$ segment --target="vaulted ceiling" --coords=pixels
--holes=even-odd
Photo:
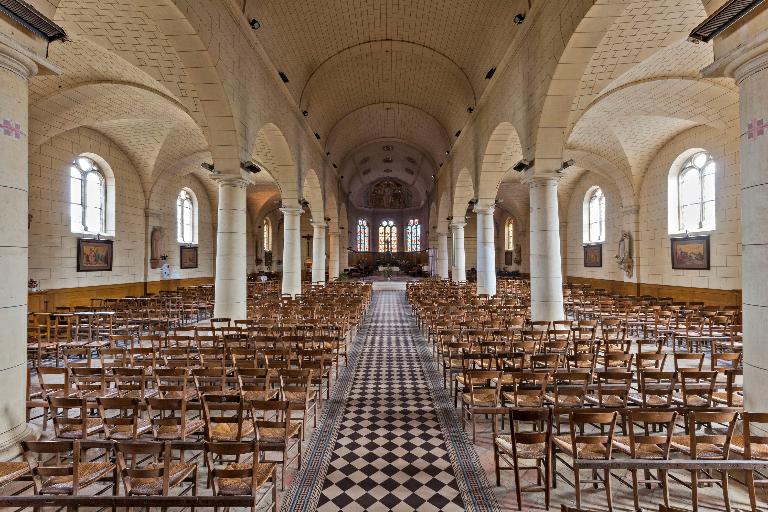
[[[453,0],[448,9],[444,0],[385,1],[377,0],[316,0],[312,2],[287,2],[283,0],[243,0],[242,12],[249,19],[257,19],[261,25],[255,34],[275,67],[287,77],[286,87],[302,111],[307,110],[308,121],[334,162],[340,165],[354,152],[373,141],[401,142],[415,147],[429,158],[428,173],[443,159],[457,132],[465,126],[488,84],[485,73],[499,64],[513,40],[514,15],[528,10],[528,0]]]

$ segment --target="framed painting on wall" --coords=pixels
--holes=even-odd
[[[602,244],[594,244],[590,245],[583,245],[583,253],[584,267],[602,267]]]
[[[198,268],[198,246],[180,246],[180,269],[193,269]]]
[[[671,256],[673,269],[692,270],[710,270],[710,240],[709,236],[694,236],[696,237],[676,238],[671,238]]]
[[[111,271],[113,264],[113,241],[109,240],[102,240],[78,238],[77,259],[77,272],[107,271]]]

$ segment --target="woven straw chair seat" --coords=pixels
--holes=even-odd
[[[139,478],[125,477],[131,488],[131,495],[161,495],[163,492],[163,477],[143,478]],[[195,471],[198,466],[194,463],[183,463],[179,462],[170,464],[169,487],[174,487],[180,483]],[[163,463],[153,463],[147,465],[142,469],[158,469],[163,467]]]
[[[158,427],[155,437],[159,440],[174,440],[182,437],[181,427],[174,425],[166,425]],[[201,419],[191,419],[186,421],[186,430],[185,435],[190,435],[205,429],[205,422]]]
[[[79,475],[79,488],[81,489],[104,477],[114,470],[115,465],[111,463],[89,463],[80,463],[78,467]],[[53,476],[42,479],[40,494],[73,494],[73,476],[67,475],[65,476]]]
[[[252,495],[251,478],[220,478],[218,482],[220,495],[235,496]],[[255,483],[257,489],[266,483],[275,470],[276,464],[272,463],[258,463],[254,469],[256,474]],[[225,469],[251,469],[252,463],[233,463],[228,465]]]
[[[540,459],[545,457],[546,453],[546,447],[545,443],[525,444],[518,443],[517,448],[517,455],[519,459]],[[510,456],[513,456],[513,449],[511,437],[510,435],[505,435],[495,437],[495,442],[501,452]]]
[[[29,465],[25,462],[0,462],[0,486],[12,481],[29,472]]]
[[[62,439],[82,439],[82,426],[74,424],[66,424],[64,425],[60,425],[58,435]],[[99,418],[86,418],[86,436],[91,435],[100,431],[103,426],[102,420]]]
[[[217,423],[209,434],[212,441],[232,441],[237,440],[238,428],[238,423]],[[254,433],[254,429],[253,421],[248,420],[243,420],[240,430],[240,437],[246,437]]]
[[[572,457],[580,459],[601,460],[606,458],[607,448],[604,444],[587,444],[577,443],[577,454],[573,453],[570,435],[559,435],[553,437],[553,443],[560,449]]]
[[[301,422],[291,422],[286,435],[286,428],[276,427],[263,427],[258,430],[260,443],[275,444],[282,444],[286,437],[290,438],[296,435],[302,425]]]
[[[496,390],[492,389],[482,389],[478,390],[474,390],[473,394],[467,393],[469,392],[462,393],[462,401],[466,404],[474,406],[489,407],[493,407],[497,405]]]

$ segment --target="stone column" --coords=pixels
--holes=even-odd
[[[763,278],[768,272],[768,232],[765,228],[768,211],[768,87],[768,41],[764,41],[761,53],[734,59],[737,65],[730,75],[734,76],[739,87],[741,136],[740,149],[741,187],[742,288],[743,330],[744,347],[743,352],[745,399],[745,410],[757,412],[768,412],[768,402],[765,398],[768,394],[768,345],[764,336],[768,329],[768,288],[764,284]]]
[[[453,282],[466,282],[466,269],[465,260],[464,237],[464,228],[467,224],[463,218],[460,220],[456,220],[452,221],[451,225],[453,236],[454,265],[453,272]]]
[[[339,240],[340,236],[338,232],[334,232],[330,232],[328,237],[329,247],[329,256],[328,260],[329,268],[329,280],[336,280],[339,276],[339,259],[340,255],[339,248]]]
[[[531,176],[526,179],[530,190],[530,265],[531,287],[531,312],[533,320],[559,320],[564,318],[560,237],[559,226],[557,188],[558,180],[552,177]]]
[[[486,294],[493,297],[496,293],[496,274],[495,270],[496,256],[495,251],[494,206],[482,206],[476,205],[473,210],[477,215],[477,295]]]
[[[437,266],[437,275],[442,279],[447,280],[449,277],[449,263],[448,240],[448,234],[444,232],[438,232]]]
[[[324,222],[318,222],[314,221],[310,223],[313,227],[312,263],[312,273],[311,278],[313,284],[318,283],[325,284],[325,271],[326,257],[325,250],[326,232],[327,224]]]
[[[246,193],[247,181],[239,176],[229,176],[223,175],[216,178],[218,185],[218,205],[217,238],[215,269],[215,293],[214,316],[235,319],[247,319],[247,276]]]
[[[282,293],[293,296],[301,293],[301,254],[300,217],[304,210],[299,207],[284,207],[279,210],[284,214],[283,260]]]
[[[0,231],[2,235],[0,246],[0,265],[7,271],[0,285],[0,323],[2,330],[0,337],[0,404],[0,450],[12,449],[21,440],[33,437],[35,430],[26,423],[25,412],[25,390],[27,359],[26,347],[28,292],[28,127],[28,79],[37,73],[38,67],[30,54],[10,40],[3,37],[0,41],[0,89],[2,96],[0,103],[0,198]]]

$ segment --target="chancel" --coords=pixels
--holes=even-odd
[[[0,0],[0,268],[0,506],[10,509],[235,509],[297,511],[741,511],[768,510],[768,230],[768,1],[747,0]]]

